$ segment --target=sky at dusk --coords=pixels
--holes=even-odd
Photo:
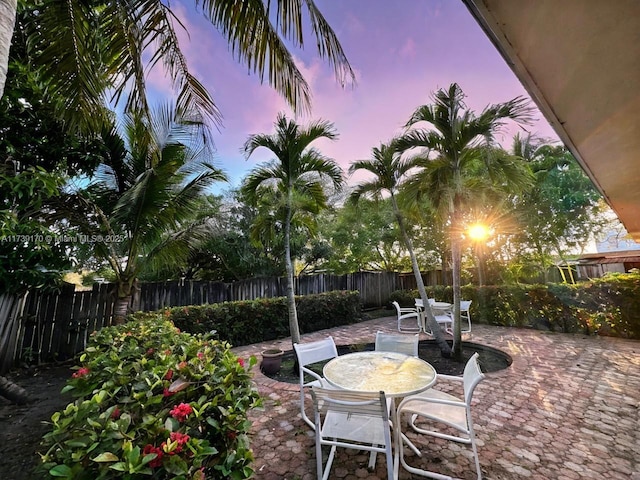
[[[320,140],[313,144],[326,155],[336,160],[346,172],[351,161],[370,158],[371,149],[401,133],[403,126],[417,107],[431,102],[431,93],[456,81],[467,95],[467,106],[478,113],[488,104],[504,102],[521,95],[529,97],[518,80],[460,0],[349,0],[339,1],[317,0],[317,4],[336,33],[357,76],[356,86],[343,88],[338,85],[330,65],[316,55],[313,33],[307,29],[305,50],[291,49],[297,64],[311,88],[313,99],[311,114],[295,118],[301,124],[318,119],[333,121],[339,135],[336,141]],[[273,132],[273,124],[279,111],[294,116],[286,103],[268,84],[264,84],[233,58],[226,42],[202,16],[189,10],[192,0],[171,3],[190,34],[180,33],[181,45],[187,57],[190,69],[210,91],[223,116],[223,125],[214,136],[217,152],[214,164],[226,172],[233,187],[237,186],[252,167],[272,157],[266,149],[259,149],[246,161],[241,149],[249,134]],[[547,122],[539,115],[540,120],[527,128],[532,133],[557,142],[557,137]],[[171,93],[167,80],[155,73],[151,79],[152,91],[156,97]],[[523,131],[515,125],[508,125],[499,141],[507,149],[515,132]],[[351,178],[350,183],[356,183],[359,178]]]

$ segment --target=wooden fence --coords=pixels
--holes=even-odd
[[[113,323],[114,286],[110,284],[95,284],[91,291],[74,291],[74,285],[66,285],[56,293],[43,293],[37,290],[30,291],[21,296],[6,295],[0,294],[0,373],[4,373],[22,359],[39,363],[70,358],[85,348],[89,333]],[[154,311],[169,307],[254,299],[259,298],[286,296],[286,277],[268,277],[241,281],[230,284],[220,282],[174,281],[142,284],[132,299],[130,306],[131,311]],[[321,274],[297,277],[295,287],[297,295],[306,295],[338,290],[359,290],[363,307],[370,308],[386,305],[393,290],[415,288],[415,279],[412,274],[399,274],[391,272],[359,272],[346,275]],[[441,278],[436,272],[424,274],[426,284],[436,284]]]

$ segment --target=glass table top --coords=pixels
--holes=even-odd
[[[387,396],[406,396],[425,390],[435,383],[436,373],[434,368],[428,363],[416,357],[393,352],[369,351],[352,353],[340,356],[333,359],[324,366],[323,373],[326,380],[335,387],[349,390],[362,391],[384,391]]]

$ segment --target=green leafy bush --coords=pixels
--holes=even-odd
[[[179,332],[173,324],[157,316],[153,318],[102,329],[93,335],[90,344],[80,358],[83,366],[76,371],[64,389],[77,397],[74,402],[52,416],[52,430],[44,436],[41,455],[44,472],[53,477],[69,479],[137,479],[141,478],[199,480],[218,478],[246,479],[252,475],[251,463],[253,459],[247,435],[250,424],[246,416],[246,411],[260,403],[258,395],[251,386],[249,369],[257,363],[254,357],[245,360],[232,355],[228,345],[205,335],[195,336]]]
[[[287,302],[285,296],[275,298],[263,298],[249,301],[227,302],[197,306],[179,307],[168,309],[164,313],[179,329],[192,333],[202,333],[215,331],[218,337],[236,346],[247,345],[280,338],[284,338],[290,335]],[[359,293],[355,291],[335,291],[321,294],[296,297],[296,303],[300,330],[303,334],[319,330],[358,322],[362,320],[362,314]],[[146,314],[137,314],[137,318],[144,318]]]
[[[560,332],[608,335],[629,338],[640,339],[640,274],[636,273],[606,275],[602,278],[576,284],[515,285],[486,286],[479,288],[470,285],[462,286],[462,298],[472,300],[471,311],[472,322],[504,326],[523,327]],[[413,304],[418,295],[417,290],[403,290],[391,293],[391,300],[395,300],[405,307]],[[452,302],[451,287],[427,287],[428,296],[443,301]]]

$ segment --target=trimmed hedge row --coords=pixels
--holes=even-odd
[[[235,346],[247,345],[290,336],[287,302],[285,296],[247,301],[227,302],[197,306],[177,307],[165,310],[164,315],[183,331],[195,334],[216,331],[219,338],[223,339]],[[300,330],[302,334],[362,321],[362,314],[359,291],[335,291],[321,294],[296,297],[296,303]],[[133,314],[139,318],[144,318],[147,314]]]
[[[472,300],[471,313],[473,322],[504,326],[526,327],[559,332],[607,335],[625,338],[640,339],[640,273],[614,274],[595,280],[574,285],[563,284],[486,286],[479,288],[468,285],[462,287],[462,298]],[[394,291],[389,301],[396,301],[403,306],[411,306],[418,295],[416,290]],[[437,286],[427,288],[427,296],[444,301],[452,302],[452,287]]]

